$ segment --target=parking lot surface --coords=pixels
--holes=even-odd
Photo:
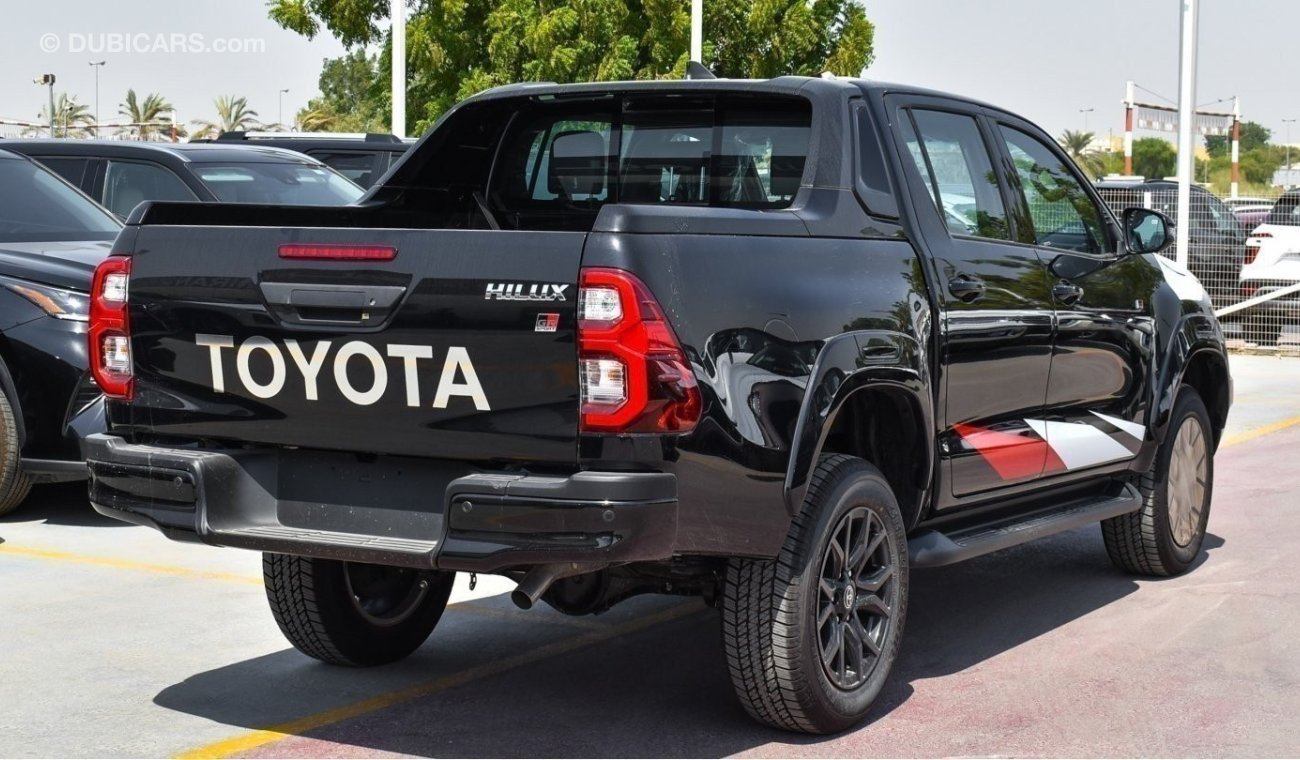
[[[903,655],[868,724],[836,737],[798,737],[753,725],[734,701],[722,658],[718,616],[696,600],[643,597],[597,617],[567,618],[544,607],[524,613],[509,604],[510,582],[483,576],[474,592],[461,576],[446,615],[426,646],[405,662],[364,672],[323,666],[289,648],[270,617],[261,586],[258,554],[170,543],[153,531],[108,520],[89,510],[82,485],[46,487],[0,525],[0,751],[5,756],[605,756],[946,756],[957,755],[1132,756],[1294,756],[1300,753],[1300,571],[1294,540],[1300,533],[1295,456],[1300,446],[1300,359],[1234,355],[1236,402],[1216,467],[1216,489],[1203,562],[1181,579],[1136,580],[1111,568],[1095,525],[947,568],[914,571]]]

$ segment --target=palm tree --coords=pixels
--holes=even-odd
[[[257,112],[248,108],[247,99],[243,97],[227,96],[220,96],[213,102],[218,116],[215,121],[194,120],[197,128],[193,137],[211,137],[226,132],[245,130],[258,125]]]
[[[77,102],[75,96],[70,97],[65,93],[61,93],[55,102],[54,121],[56,135],[64,137],[86,137],[89,133],[89,127],[95,123],[95,119],[88,106]],[[50,120],[49,109],[47,105],[41,112],[41,121],[47,124]]]
[[[1059,140],[1060,144],[1082,169],[1092,177],[1100,176],[1104,171],[1104,158],[1095,151],[1090,149],[1095,139],[1095,133],[1088,131],[1079,131],[1065,130]]]
[[[146,140],[158,132],[163,114],[174,114],[173,106],[164,97],[157,93],[148,94],[142,101],[138,99],[134,90],[129,88],[125,100],[120,106],[119,115],[126,117],[133,126],[126,127],[126,131],[134,133],[137,139]]]
[[[296,121],[300,130],[305,132],[318,131],[331,131],[335,129],[339,116],[331,109],[324,107],[303,108],[296,116]]]

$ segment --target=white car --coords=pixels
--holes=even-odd
[[[1291,191],[1281,197],[1265,219],[1250,235],[1247,241],[1245,259],[1239,278],[1242,297],[1248,298],[1267,294],[1300,282],[1300,191]],[[1300,293],[1292,293],[1250,308],[1249,313],[1265,321],[1260,326],[1269,332],[1292,333],[1300,322]],[[1259,336],[1270,341],[1269,336]]]

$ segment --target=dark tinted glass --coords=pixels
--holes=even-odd
[[[386,163],[380,168],[376,168],[377,163],[388,154],[378,153],[328,152],[316,151],[309,155],[326,164],[363,188],[368,188],[387,165]]]
[[[788,207],[801,184],[809,140],[810,109],[805,101],[724,105],[643,98],[625,102],[621,111],[577,112],[559,108],[539,110],[506,136],[494,174],[492,199],[507,211],[529,213],[591,211],[606,203],[718,206],[759,210]]]
[[[1000,130],[1020,180],[1020,185],[1033,223],[1036,243],[1043,246],[1097,254],[1106,250],[1106,237],[1101,212],[1062,158],[1035,137],[1010,127],[1000,126]]]
[[[363,193],[360,187],[331,169],[317,165],[289,163],[251,162],[247,163],[200,163],[191,165],[192,170],[209,189],[223,202],[299,205],[344,205],[357,200]]]
[[[1287,193],[1280,197],[1272,208],[1264,222],[1266,224],[1288,226],[1300,226],[1300,194]]]
[[[106,172],[103,191],[103,205],[119,216],[125,217],[139,204],[146,201],[192,201],[197,199],[193,192],[170,170],[153,164],[109,160]]]
[[[90,160],[85,158],[61,157],[36,157],[37,161],[80,189],[85,169]]]
[[[946,225],[953,234],[974,236],[1002,240],[1011,240],[1005,207],[991,159],[974,117],[941,111],[915,110],[912,114],[920,137],[909,128],[903,131],[904,141]]]
[[[97,240],[109,240],[115,237],[121,226],[116,219],[40,165],[26,160],[0,158],[0,242],[33,242]]]

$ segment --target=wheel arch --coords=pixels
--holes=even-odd
[[[823,454],[840,453],[860,457],[880,470],[894,491],[907,529],[913,527],[921,516],[933,481],[934,449],[933,405],[929,396],[929,383],[919,343],[900,333],[862,332],[841,336],[824,347],[808,389],[795,434],[795,442],[785,484],[786,509],[793,515],[804,501],[812,472]],[[870,358],[889,354],[880,348],[890,344],[899,350],[891,363],[869,364]]]

